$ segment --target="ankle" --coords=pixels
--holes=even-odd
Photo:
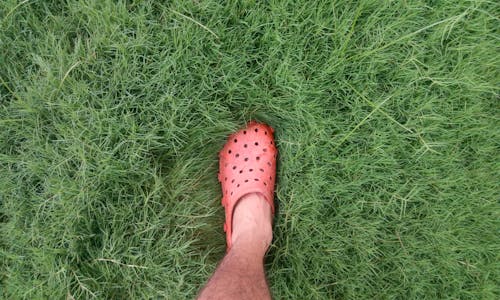
[[[257,234],[249,232],[241,232],[237,237],[233,238],[231,250],[245,250],[240,252],[244,252],[253,255],[264,256],[271,243],[272,239],[272,234]]]

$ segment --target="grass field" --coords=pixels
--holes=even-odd
[[[498,299],[500,295],[500,157],[499,84],[500,80],[499,7],[494,1],[346,1],[139,1],[83,0],[79,1],[5,0],[0,2],[0,297],[4,299],[191,299],[208,278],[225,252],[220,188],[217,181],[217,153],[230,133],[254,118],[275,127],[279,156],[276,196],[279,206],[275,221],[274,242],[265,261],[269,283],[275,299]]]

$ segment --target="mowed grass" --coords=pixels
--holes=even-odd
[[[279,153],[276,197],[279,207],[275,220],[274,240],[266,261],[267,276],[275,299],[497,299],[500,295],[499,130],[499,6],[493,1],[135,1],[32,1],[4,0],[0,5],[0,297],[5,299],[193,299],[225,253],[220,187],[216,181],[218,153],[228,135],[253,118],[274,126]]]

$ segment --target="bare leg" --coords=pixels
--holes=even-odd
[[[234,210],[233,219],[233,224],[232,247],[217,268],[215,272],[201,292],[198,299],[271,299],[270,292],[266,281],[263,264],[264,256],[272,240],[272,215],[270,206],[260,194],[255,193],[244,196],[238,203]]]

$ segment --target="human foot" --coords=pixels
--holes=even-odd
[[[270,227],[274,206],[273,202],[276,167],[276,160],[277,150],[274,143],[273,134],[273,129],[267,125],[255,122],[250,122],[247,127],[231,135],[226,144],[220,152],[219,177],[223,193],[222,204],[225,208],[226,220],[223,228],[226,232],[227,250],[229,251],[233,242],[254,241],[257,237],[267,249],[271,241],[272,235]],[[236,234],[237,236],[233,238],[233,225],[238,227]]]
[[[241,245],[247,246],[252,244],[252,248],[264,254],[267,250],[272,240],[272,213],[271,208],[264,197],[259,193],[253,193],[243,196],[238,202],[233,213],[233,224],[232,243],[233,247],[237,247]]]
[[[233,213],[233,224],[232,246],[219,265],[213,275],[200,293],[198,300],[213,299],[247,299],[252,300],[254,299],[271,300],[270,290],[265,277],[264,264],[264,257],[272,238],[271,224],[272,214],[271,207],[261,193],[251,193],[245,195],[239,199]]]

